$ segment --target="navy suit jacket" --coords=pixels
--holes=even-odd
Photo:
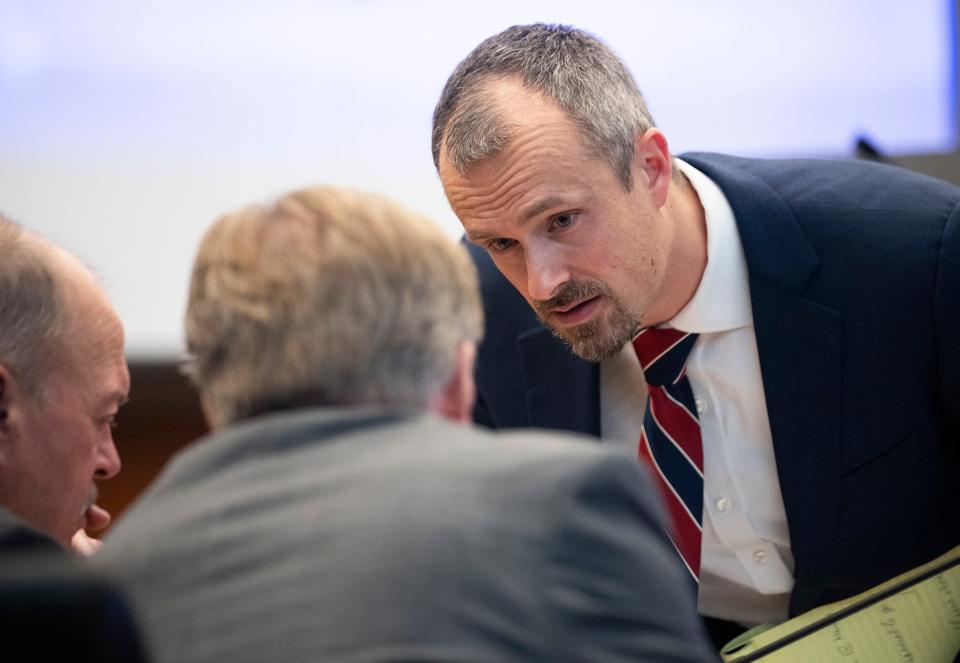
[[[796,566],[791,615],[857,593],[911,567],[927,561],[960,542],[960,224],[960,188],[894,167],[851,161],[745,159],[713,154],[689,154],[681,156],[719,184],[733,208],[748,266],[750,294],[769,420]],[[483,249],[469,247],[480,272],[488,327],[477,360],[477,421],[497,428],[537,426],[600,434],[598,366],[578,359],[539,322],[523,299],[498,272]]]

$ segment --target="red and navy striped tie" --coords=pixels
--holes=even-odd
[[[694,397],[683,367],[698,335],[671,329],[651,328],[643,330],[633,342],[647,381],[649,396],[640,439],[639,454],[652,468],[665,499],[672,522],[671,538],[694,579],[698,579],[700,568],[700,553],[702,533],[703,459],[701,434]]]

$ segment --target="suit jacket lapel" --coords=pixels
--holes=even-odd
[[[791,602],[792,612],[816,599],[812,589],[830,575],[837,524],[841,431],[842,357],[842,322],[840,313],[803,297],[804,288],[819,264],[818,254],[782,199],[762,181],[750,173],[729,169],[712,157],[683,157],[716,181],[729,200],[735,214],[748,265],[750,291],[759,358],[780,484],[785,506],[795,562],[796,587]]]
[[[520,334],[518,338],[526,403],[530,424],[536,427],[577,431],[599,437],[600,429],[598,365],[579,359],[545,327],[539,327]]]

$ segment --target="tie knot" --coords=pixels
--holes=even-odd
[[[686,360],[697,338],[697,334],[666,328],[649,328],[644,330],[632,341],[648,385],[660,386],[677,382],[682,375]]]

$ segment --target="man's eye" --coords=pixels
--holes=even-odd
[[[551,220],[551,227],[560,229],[565,228],[571,225],[575,219],[576,215],[573,213],[564,213],[558,215]]]
[[[515,244],[515,240],[504,238],[493,239],[488,245],[488,248],[494,251],[503,251],[510,248]]]

